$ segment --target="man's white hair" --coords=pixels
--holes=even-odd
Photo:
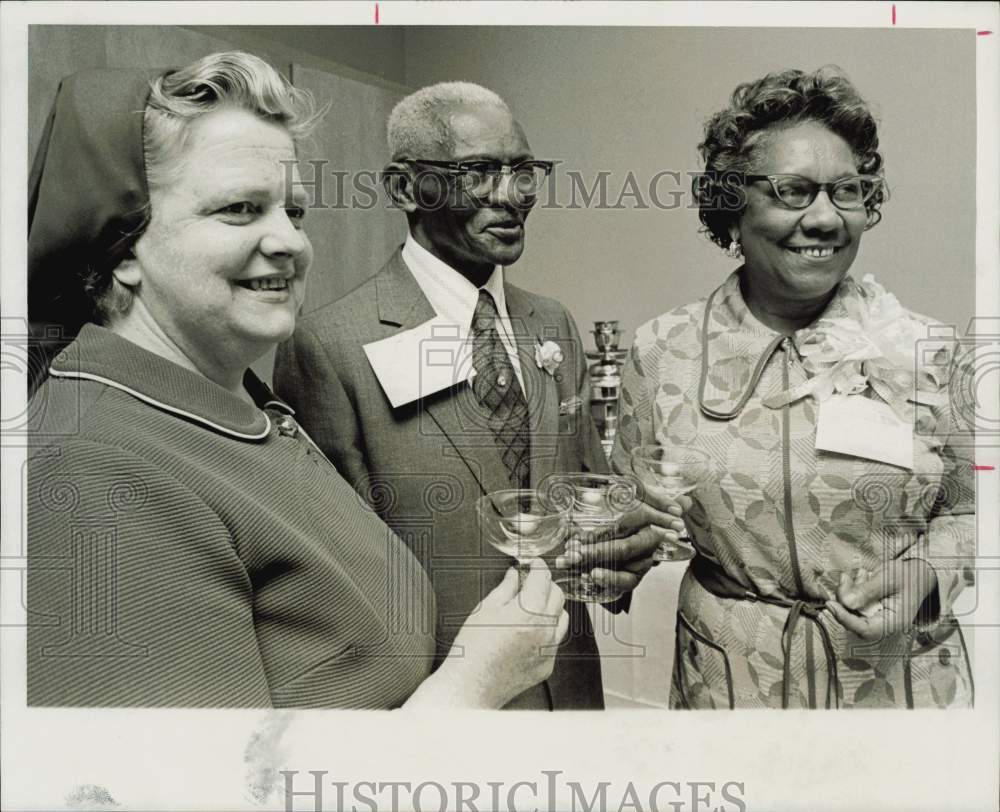
[[[450,113],[457,108],[495,107],[510,112],[508,105],[493,91],[470,82],[444,82],[421,88],[403,99],[394,107],[388,119],[388,144],[392,160],[421,158],[440,153],[450,155],[454,145],[450,122]]]

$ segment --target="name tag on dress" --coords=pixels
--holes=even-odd
[[[879,461],[911,470],[914,462],[913,428],[909,423],[903,420],[884,402],[855,395],[833,395],[820,403],[816,437],[816,449]]]

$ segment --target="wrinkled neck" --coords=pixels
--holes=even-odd
[[[814,323],[822,314],[833,297],[835,290],[814,299],[801,299],[791,300],[779,299],[766,295],[747,282],[747,275],[740,274],[740,291],[746,305],[756,319],[770,329],[784,335],[790,335]]]
[[[478,262],[461,258],[457,256],[443,254],[418,223],[411,231],[413,238],[421,247],[459,273],[475,287],[480,288],[488,281],[495,268],[495,264]]]
[[[243,376],[249,363],[221,364],[217,361],[182,346],[171,338],[143,304],[141,299],[135,297],[126,315],[117,318],[106,327],[118,335],[145,349],[182,367],[203,376],[248,402],[254,402],[243,386]]]

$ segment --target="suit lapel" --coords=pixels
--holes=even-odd
[[[379,319],[382,323],[399,327],[403,330],[414,328],[434,317],[436,314],[414,277],[407,267],[401,256],[401,249],[398,249],[376,277],[376,294]]]
[[[444,457],[458,457],[464,462],[484,493],[511,488],[507,470],[503,463],[484,411],[469,385],[464,382],[424,399],[420,406],[442,433],[442,442],[448,444],[441,449]],[[426,431],[422,442],[434,441],[433,433]]]
[[[421,436],[415,441],[423,444],[441,442],[441,456],[461,459],[484,493],[510,487],[506,469],[500,458],[491,432],[480,407],[467,383],[463,382],[423,399],[418,405],[418,430]],[[376,278],[377,309],[380,322],[398,327],[400,331],[412,329],[437,315],[398,250]],[[430,420],[424,420],[420,414],[429,416]]]
[[[559,424],[559,403],[558,390],[554,377],[539,367],[536,362],[535,351],[537,342],[548,340],[545,329],[553,327],[545,323],[534,306],[531,295],[513,286],[505,285],[505,294],[509,316],[517,344],[526,399],[528,404],[531,442],[531,461],[530,470],[532,488],[553,470],[557,445]],[[564,347],[566,358],[571,357]]]

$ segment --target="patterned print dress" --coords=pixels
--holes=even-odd
[[[807,396],[773,409],[763,401],[809,380],[800,352],[805,330],[784,338],[756,320],[742,299],[738,271],[706,299],[674,310],[639,327],[623,381],[621,425],[613,455],[615,469],[628,472],[630,448],[642,443],[694,446],[710,455],[713,475],[694,494],[695,505],[685,517],[702,565],[721,574],[743,597],[719,595],[688,569],[680,589],[670,706],[684,708],[825,707],[969,707],[973,691],[967,643],[950,607],[964,586],[971,583],[975,535],[971,450],[958,443],[956,421],[946,396],[933,405],[914,404],[914,469],[815,449],[818,402]],[[927,599],[919,625],[871,643],[845,630],[822,606],[837,588],[841,573],[876,572],[894,559],[923,558],[935,571],[939,587]],[[864,292],[850,276],[843,281],[821,318],[845,317]],[[877,397],[870,388],[852,397]],[[928,321],[902,310],[905,318]]]

